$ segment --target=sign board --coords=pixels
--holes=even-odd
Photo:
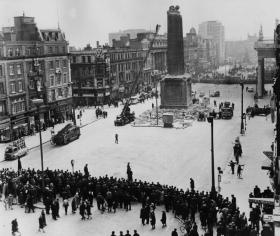
[[[264,222],[268,222],[266,223],[270,222],[273,222],[274,216],[270,214],[264,214],[263,217]]]

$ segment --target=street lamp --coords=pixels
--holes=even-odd
[[[213,128],[213,116],[209,116],[208,118],[207,116],[207,120],[210,124],[211,122],[211,163],[212,169],[211,167],[212,171],[212,186],[211,190],[212,194],[215,194],[216,193],[215,186],[215,182],[214,165],[214,145]]]
[[[240,84],[241,88],[241,122],[240,133],[241,135],[244,134],[244,129],[243,114],[243,95],[244,87],[244,83],[241,82]]]
[[[43,157],[43,151],[42,140],[41,129],[40,112],[40,107],[43,103],[44,105],[44,100],[42,99],[32,99],[33,104],[37,107],[38,115],[39,132],[40,142],[40,146],[41,162],[42,179],[42,188],[44,192],[45,187],[44,174]]]

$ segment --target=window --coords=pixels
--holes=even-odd
[[[56,79],[57,79],[56,84],[56,85],[60,85],[61,83],[61,74],[59,74]]]
[[[68,97],[68,89],[67,86],[64,90],[64,97]]]
[[[19,100],[14,100],[12,103],[12,113],[15,114],[20,112],[25,111],[25,101],[22,99],[17,99]]]
[[[17,65],[17,74],[20,75],[21,73],[21,65]]]
[[[4,92],[4,83],[0,82],[0,94],[2,94],[3,96]]]
[[[1,64],[0,67],[0,76],[3,76],[3,68]]]
[[[54,86],[54,81],[55,83],[54,79],[54,75],[50,75],[50,86]]]
[[[54,101],[56,100],[56,95],[55,90],[51,90],[51,100]]]
[[[63,61],[63,67],[66,68],[67,66],[67,60],[65,58]]]
[[[30,89],[34,89],[34,80],[32,78],[29,82],[29,87]]]
[[[86,61],[85,56],[82,56],[82,62],[85,63],[86,63]]]
[[[63,75],[63,82],[64,84],[67,83],[67,74],[65,72]]]
[[[13,52],[12,48],[9,48],[8,51],[8,56],[11,56],[9,57],[13,56]]]
[[[16,84],[12,83],[10,85],[10,91],[11,93],[15,93],[15,85]]]
[[[20,49],[18,48],[17,47],[15,52],[16,56],[20,56]]]
[[[54,62],[53,61],[49,61],[49,69],[54,69]]]
[[[66,49],[64,45],[62,48],[62,52],[65,53],[66,53]]]
[[[56,60],[55,63],[56,68],[59,68],[59,60]]]
[[[50,45],[48,48],[48,52],[49,54],[53,53],[53,49]]]
[[[76,56],[73,56],[73,63],[76,63]]]
[[[14,67],[15,66],[11,65],[9,67],[9,73],[10,75],[14,75]]]
[[[55,46],[55,53],[58,54],[59,52],[59,50],[58,46]]]
[[[25,51],[25,55],[28,56],[30,55],[30,48],[26,48]]]
[[[88,63],[91,63],[91,56],[88,56]]]
[[[62,93],[62,88],[58,88],[57,93],[58,91],[58,97],[62,97],[63,96]]]
[[[22,81],[19,81],[18,84],[18,91],[21,92],[23,91],[23,85]]]

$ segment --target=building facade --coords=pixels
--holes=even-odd
[[[230,41],[226,41],[225,44],[225,55],[227,60],[232,62],[234,63],[235,62],[245,64],[251,64],[255,65],[257,62],[257,53],[255,49],[254,50],[254,45],[258,40],[258,38],[256,34],[254,35],[248,35],[246,40]]]
[[[101,48],[97,48],[93,49],[89,46],[81,51],[71,51],[71,74],[73,85],[73,98],[75,106],[88,106],[105,104],[110,102],[111,98],[110,79],[109,80],[110,70],[110,61],[109,56],[105,55],[105,51]]]
[[[191,28],[189,33],[187,33],[185,38],[184,39],[184,55],[185,67],[187,72],[192,72],[199,73],[205,71],[210,70],[216,67],[217,65],[215,44],[213,40],[208,38],[204,39],[199,35],[197,35],[195,28]]]
[[[224,27],[221,22],[215,21],[207,21],[200,24],[199,23],[199,27],[198,34],[203,37],[201,38],[208,39],[212,39],[216,45],[215,44],[216,50],[217,60],[218,64],[223,64],[225,61],[225,34]]]
[[[148,32],[147,30],[143,29],[129,29],[125,30],[121,30],[117,32],[115,32],[109,33],[109,45],[112,46],[113,46],[113,42],[114,38],[116,40],[120,40],[122,36],[126,36],[128,35],[131,39],[136,38],[138,33],[144,33]]]
[[[28,134],[32,127],[38,127],[38,120],[47,125],[63,121],[70,118],[72,114],[72,109],[71,105],[72,99],[71,85],[70,66],[68,55],[68,43],[60,29],[46,30],[42,30],[38,29],[33,17],[28,17],[24,16],[14,17],[14,26],[10,27],[4,27],[1,32],[2,36],[0,42],[0,65],[2,65],[2,82],[6,96],[4,103],[8,121],[1,127],[2,136],[2,140],[15,139],[24,135]],[[39,98],[43,99],[43,103],[40,107],[39,112],[32,102],[34,98]],[[5,130],[9,130],[9,135],[7,131],[3,134]]]

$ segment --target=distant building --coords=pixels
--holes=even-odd
[[[105,52],[102,48],[91,48],[89,44],[82,50],[78,50],[70,51],[71,65],[71,74],[73,85],[73,98],[75,106],[82,106],[107,104],[110,100],[110,82],[109,78],[110,72],[110,61]]]
[[[68,58],[68,43],[60,29],[48,29],[46,30],[38,29],[33,17],[28,17],[24,16],[14,17],[14,26],[10,27],[3,27],[0,40],[0,114],[0,130],[1,140],[15,139],[27,133],[32,126],[38,127],[38,117],[43,124],[50,125],[51,121],[55,123],[64,121],[72,116],[72,98],[70,68],[70,64]],[[37,109],[31,101],[33,98],[42,98],[44,103],[40,108],[40,114],[38,115]]]
[[[141,33],[150,32],[144,29],[127,29],[129,30],[124,30],[122,31],[109,33],[109,46],[112,46],[113,44],[113,39],[118,40],[123,36],[125,36],[129,35],[129,36],[131,39],[136,38],[138,33]]]
[[[226,59],[231,59],[228,61],[239,63],[256,64],[257,62],[257,52],[254,48],[254,46],[255,42],[259,39],[258,38],[256,34],[254,35],[248,35],[247,39],[246,40],[232,41],[226,41],[225,44],[225,51]]]
[[[202,38],[202,36],[198,35],[197,34],[195,29],[191,28],[189,33],[187,33],[185,38],[184,39],[184,55],[185,67],[187,72],[194,72],[198,73],[206,70],[215,68],[217,66],[216,53],[216,49],[214,41],[212,39]]]
[[[199,23],[199,27],[198,34],[204,38],[212,38],[214,42],[216,45],[216,50],[217,60],[218,64],[223,64],[225,61],[225,32],[224,27],[221,22],[215,21],[207,21],[200,24]]]

